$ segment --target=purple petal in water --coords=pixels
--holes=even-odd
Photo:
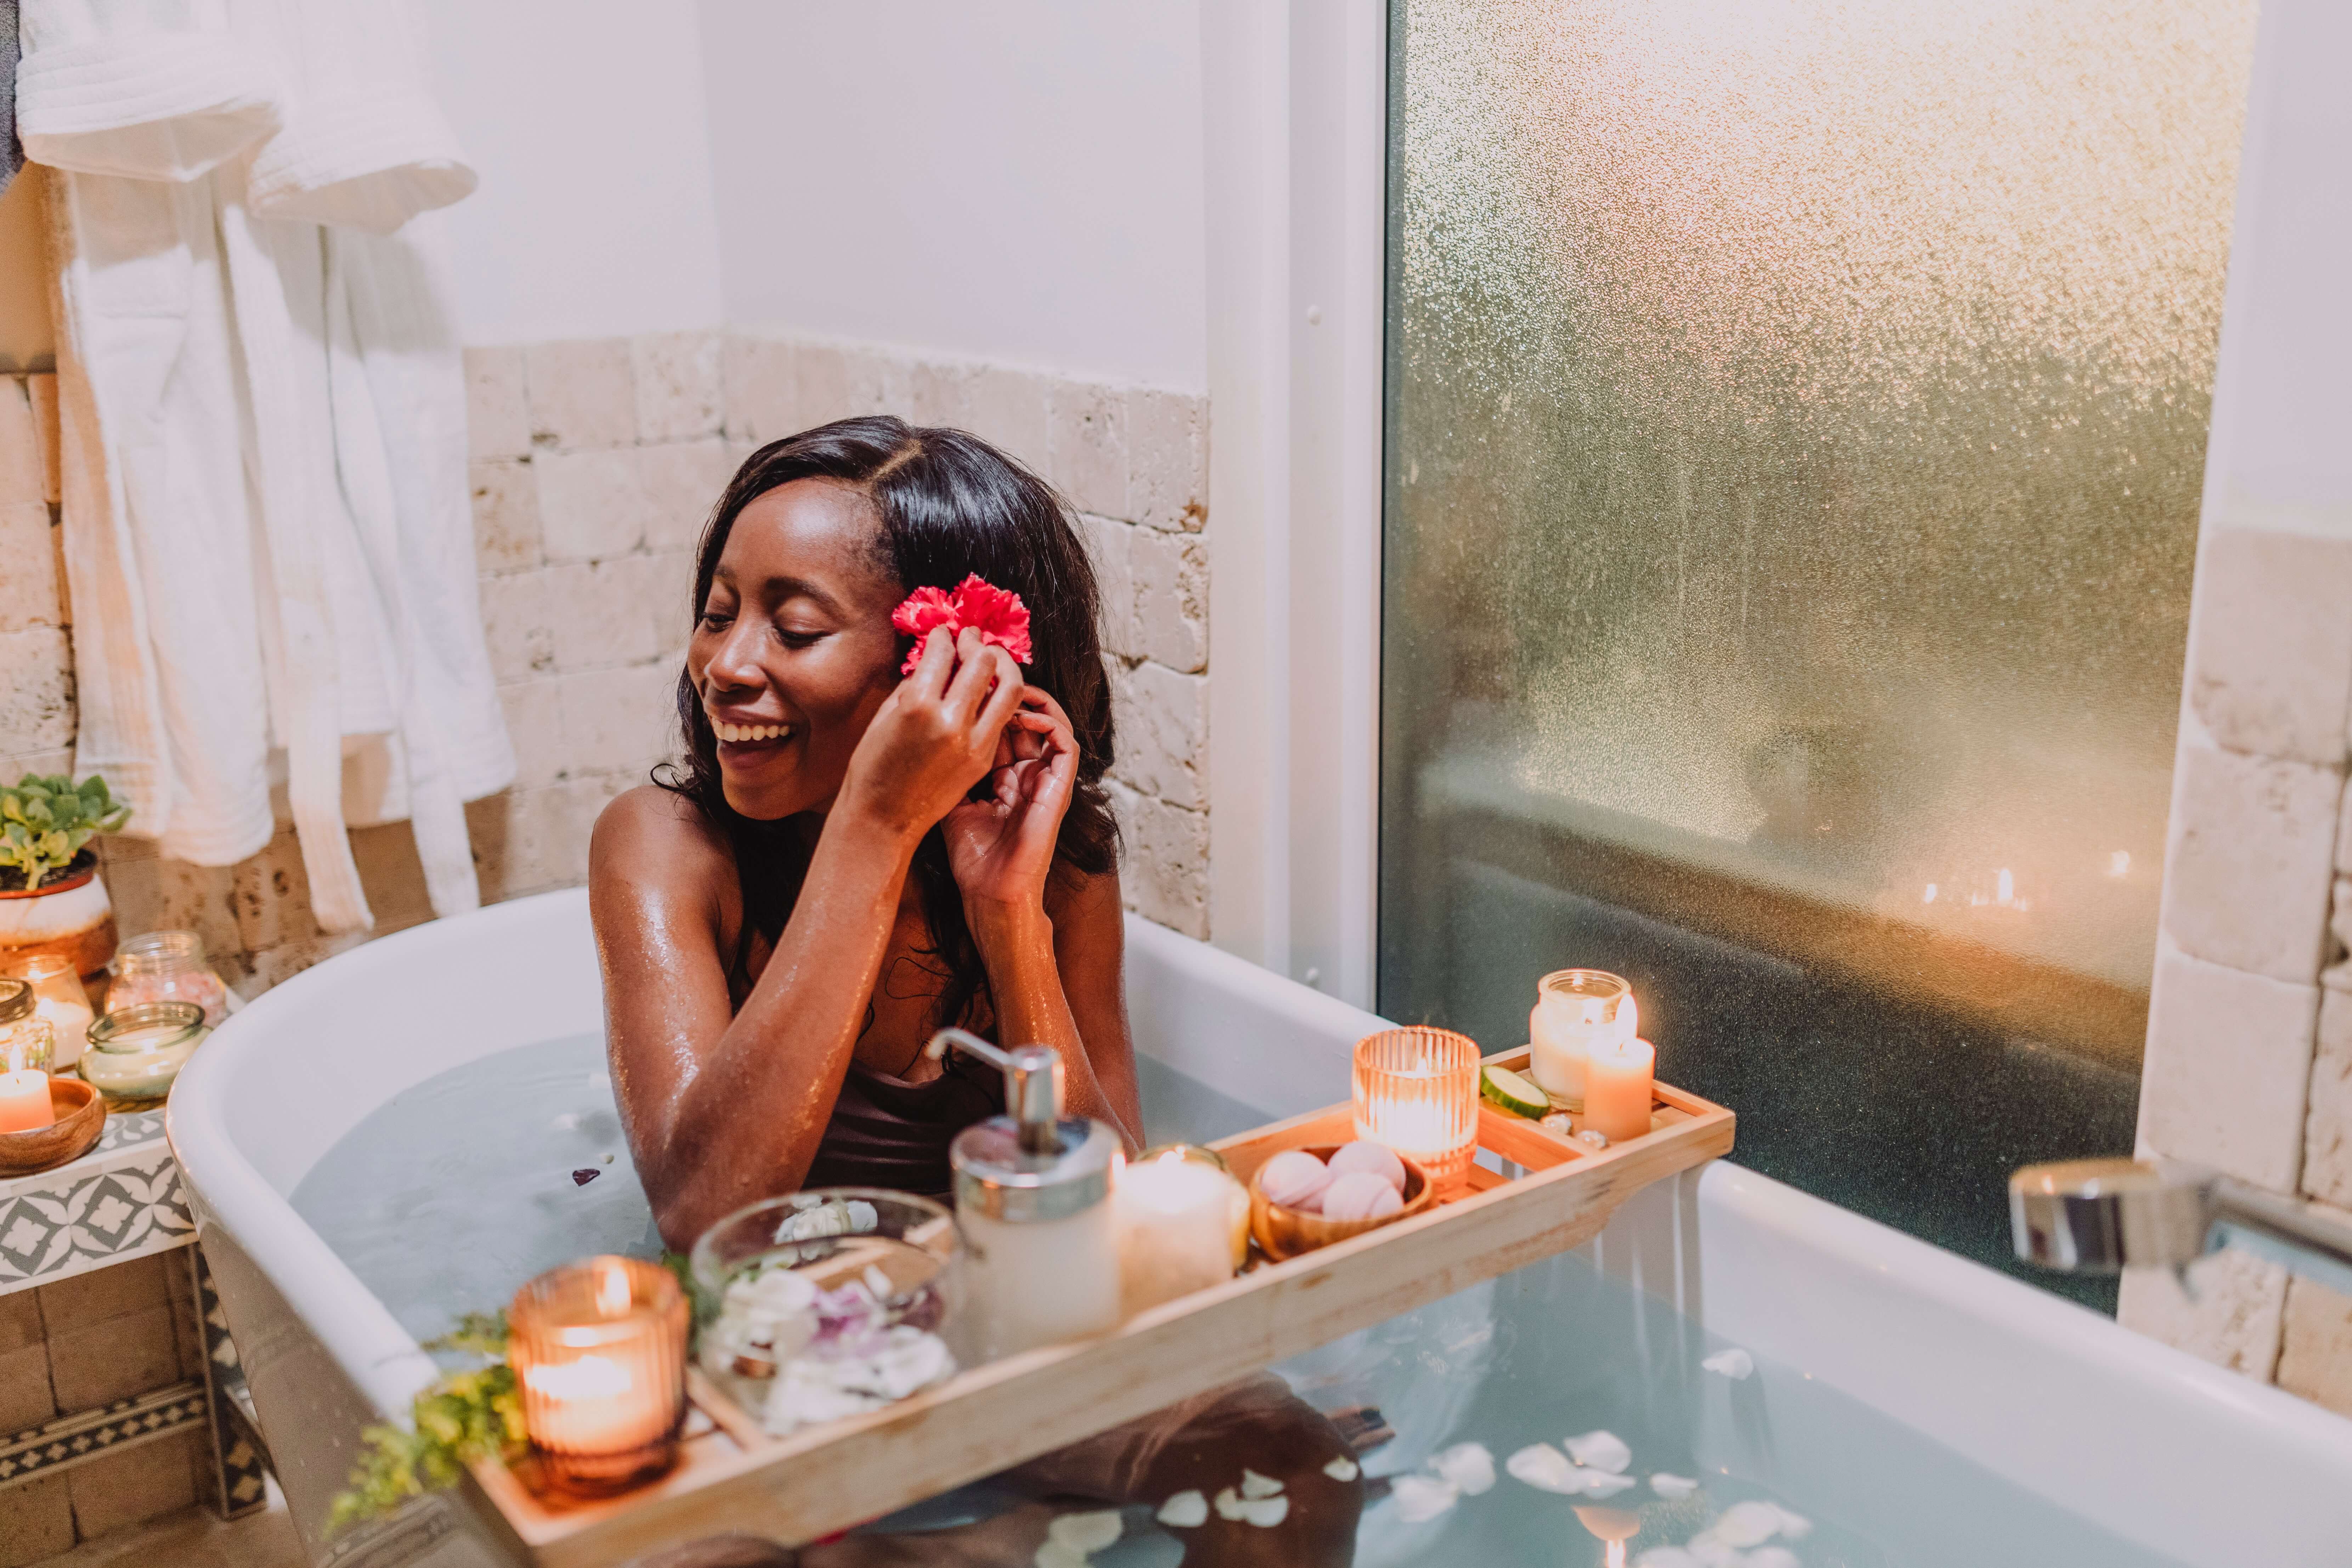
[[[584,1185],[601,1174],[599,1168],[576,1168],[570,1173],[576,1185]]]

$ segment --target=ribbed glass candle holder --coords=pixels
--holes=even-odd
[[[660,1474],[671,1466],[685,1407],[684,1370],[689,1312],[685,1294],[670,1271],[656,1265],[619,1256],[601,1256],[557,1268],[524,1284],[510,1304],[509,1357],[520,1388],[526,1429],[550,1481],[563,1491],[610,1494]]]
[[[1377,1141],[1420,1163],[1433,1183],[1452,1183],[1465,1173],[1475,1150],[1479,1055],[1475,1043],[1461,1033],[1418,1025],[1385,1030],[1360,1039],[1354,1053],[1353,1121],[1357,1138]]]

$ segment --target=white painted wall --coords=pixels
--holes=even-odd
[[[1110,5],[1090,0],[702,0],[701,14],[727,318],[731,323],[877,342],[1196,392],[1207,388],[1200,22],[1197,0]]]
[[[440,100],[482,179],[478,191],[434,220],[445,225],[464,342],[488,345],[718,326],[722,321],[718,223],[713,198],[707,104],[696,0],[412,0]]]

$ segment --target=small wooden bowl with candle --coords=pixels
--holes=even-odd
[[[1410,1156],[1398,1155],[1406,1173],[1401,1209],[1372,1218],[1342,1220],[1278,1203],[1267,1196],[1261,1180],[1267,1167],[1262,1165],[1249,1184],[1252,1235],[1261,1251],[1275,1261],[1282,1261],[1422,1213],[1434,1202],[1435,1188],[1423,1166]],[[1341,1144],[1302,1145],[1303,1152],[1328,1164]]]
[[[54,1120],[49,1125],[26,1131],[0,1133],[0,1178],[26,1175],[57,1167],[82,1155],[99,1140],[108,1112],[104,1100],[92,1086],[76,1079],[49,1078],[47,1088]]]

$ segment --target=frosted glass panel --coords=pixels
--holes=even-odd
[[[1911,1032],[2047,1045],[2127,1080],[2144,1030],[2203,452],[2253,18],[2245,0],[1402,0],[1392,18],[1389,446],[1385,566],[1382,1010],[1469,1029],[1491,1048],[1520,1039],[1538,974],[1612,956],[1573,945],[1645,941],[1677,952],[1643,1002],[1664,1033],[1817,1037],[1830,986],[1899,1074]],[[1780,976],[1808,1001],[1743,1002],[1745,975]]]

